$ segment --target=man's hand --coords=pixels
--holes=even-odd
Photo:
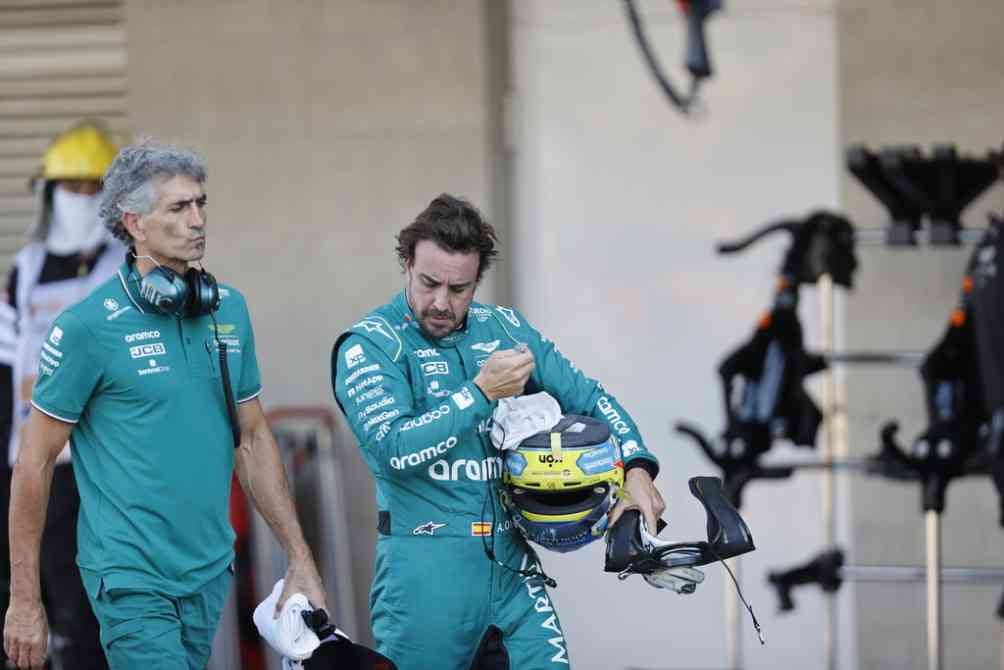
[[[481,390],[489,401],[494,401],[500,398],[515,396],[523,392],[526,383],[533,371],[535,364],[533,354],[527,349],[512,349],[495,352],[489,357],[473,381]]]
[[[43,667],[47,649],[49,631],[46,614],[41,602],[39,568],[40,547],[47,511],[50,487],[55,461],[69,438],[73,425],[53,418],[32,407],[26,423],[24,436],[12,476],[9,520],[10,530],[10,599],[4,627],[4,648],[10,660],[22,669]]]
[[[4,650],[11,661],[20,669],[29,669],[42,668],[45,661],[49,634],[46,613],[40,602],[26,603],[16,598],[12,598],[6,614],[4,628]]]
[[[627,509],[634,508],[639,509],[649,532],[654,535],[658,532],[657,527],[657,521],[665,511],[666,506],[659,492],[656,488],[649,474],[644,468],[636,467],[627,472],[621,499],[612,510],[609,517],[608,527],[612,527],[623,512]]]
[[[284,587],[277,602],[273,618],[278,617],[287,599],[295,593],[300,593],[306,596],[313,609],[323,609],[331,614],[327,608],[325,592],[315,564],[310,555],[290,561],[284,580]]]

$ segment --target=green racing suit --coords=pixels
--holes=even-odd
[[[538,571],[536,556],[512,523],[496,492],[501,485],[502,460],[487,436],[494,407],[472,381],[491,353],[525,343],[536,359],[526,392],[546,391],[558,401],[563,412],[589,415],[607,422],[621,443],[626,468],[643,467],[654,477],[658,471],[658,460],[646,449],[631,416],[601,384],[583,374],[514,309],[472,302],[463,327],[439,341],[428,338],[421,330],[403,292],[347,330],[337,339],[332,354],[332,388],[375,478],[379,532],[370,605],[373,631],[380,652],[394,661],[401,670],[437,668],[446,670],[491,669],[538,670],[569,667],[569,656],[559,620]]]

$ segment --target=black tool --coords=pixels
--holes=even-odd
[[[300,612],[308,627],[314,631],[322,643],[307,660],[302,661],[303,670],[397,670],[397,666],[392,661],[381,654],[364,646],[354,643],[348,638],[336,633],[335,627],[329,620],[327,612],[322,609]]]
[[[684,62],[691,76],[690,89],[687,94],[679,92],[664,72],[654,51],[647,38],[641,16],[633,0],[624,0],[625,9],[634,37],[653,76],[672,104],[684,114],[691,113],[697,100],[697,93],[701,80],[712,76],[713,71],[706,44],[704,23],[714,12],[720,10],[723,5],[722,0],[679,0],[679,5],[687,20],[687,42]]]
[[[640,532],[641,517],[637,509],[626,510],[607,534],[605,571],[619,573],[625,577],[631,574],[646,574],[663,568],[680,567],[698,567],[753,551],[755,547],[749,529],[737,511],[726,499],[721,480],[714,477],[694,477],[689,480],[690,492],[704,505],[707,516],[707,541],[670,543],[657,548],[646,548]]]
[[[873,151],[862,145],[853,145],[846,150],[846,161],[849,171],[886,207],[891,219],[886,231],[886,243],[890,245],[916,245],[918,232],[925,220],[929,222],[929,240],[932,245],[959,245],[962,228],[961,213],[998,178],[1000,155],[990,152],[983,158],[960,156],[953,145],[936,145],[927,155],[917,146],[902,146],[886,147]]]

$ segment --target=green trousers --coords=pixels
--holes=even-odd
[[[372,627],[380,652],[392,660],[400,670],[569,670],[569,657],[558,617],[540,577],[516,574],[487,559],[479,537],[380,536],[377,546],[376,567],[371,596]],[[499,560],[516,569],[529,569],[532,565],[524,543],[511,535],[495,545]]]
[[[111,670],[204,670],[210,658],[213,640],[232,581],[232,571],[228,569],[195,593],[176,598],[155,592],[125,588],[104,589],[99,575],[83,569],[81,573],[100,627],[100,639]]]

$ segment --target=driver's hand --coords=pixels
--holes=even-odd
[[[639,509],[646,526],[650,533],[654,535],[658,532],[657,522],[666,509],[665,503],[647,471],[640,467],[634,467],[626,473],[624,487],[620,501],[615,505],[609,516],[608,527],[613,527],[617,520],[626,509],[634,508]]]
[[[473,381],[480,389],[489,401],[494,401],[500,398],[516,396],[523,393],[525,385],[534,369],[535,363],[533,354],[527,348],[496,351],[488,358]]]
[[[696,568],[688,567],[677,567],[658,570],[642,576],[646,582],[657,588],[669,589],[681,594],[689,594],[694,592],[698,584],[704,580],[704,573]]]

